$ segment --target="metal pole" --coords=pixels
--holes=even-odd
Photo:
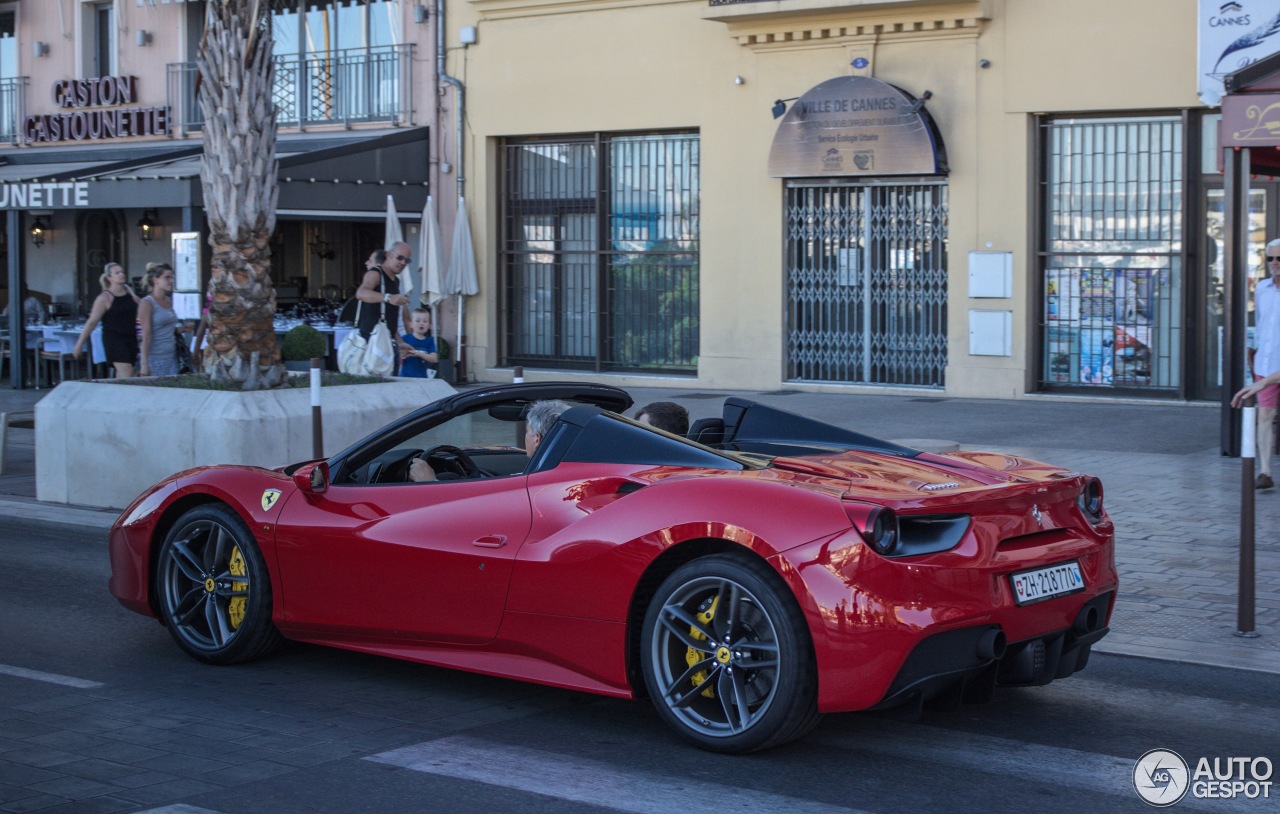
[[[1236,636],[1248,638],[1258,637],[1255,627],[1255,487],[1256,413],[1255,400],[1251,398],[1246,401],[1242,411],[1241,442],[1241,499],[1237,626]],[[1262,454],[1270,454],[1271,450],[1265,450]]]
[[[526,421],[518,421],[516,424],[516,446],[523,448],[526,425]],[[524,383],[524,372],[522,366],[515,366],[513,370],[513,383]]]
[[[1223,377],[1220,420],[1221,452],[1225,457],[1239,454],[1240,425],[1241,415],[1230,404],[1232,396],[1244,386],[1246,355],[1245,347],[1249,272],[1248,249],[1249,214],[1248,209],[1249,179],[1248,170],[1250,158],[1248,149],[1227,148],[1224,154],[1224,339],[1225,345],[1223,356],[1225,368]]]
[[[323,436],[321,402],[321,373],[324,360],[320,358],[311,358],[310,363],[310,390],[312,413],[312,435],[313,459],[319,459],[324,457],[323,448]]]

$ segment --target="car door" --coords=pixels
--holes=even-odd
[[[283,595],[281,627],[314,637],[329,637],[339,640],[389,637],[431,642],[482,643],[494,638],[501,620],[514,556],[530,530],[531,512],[524,474],[503,477],[419,483],[331,485],[323,494],[296,493],[283,508],[277,529],[277,548]]]

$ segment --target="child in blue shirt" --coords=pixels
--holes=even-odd
[[[435,341],[431,333],[431,312],[424,308],[417,308],[412,311],[410,326],[412,333],[402,335],[402,363],[399,375],[403,377],[434,378],[438,360]]]

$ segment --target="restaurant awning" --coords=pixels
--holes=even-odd
[[[388,194],[407,212],[420,211],[427,194],[428,170],[428,129],[416,128],[375,134],[304,134],[282,138],[277,142],[280,188],[277,210],[280,214],[301,217],[383,217]],[[144,200],[147,207],[203,207],[200,171],[202,144],[172,149],[158,155],[155,145],[128,156],[115,149],[110,160],[96,161],[28,162],[0,165],[0,182],[84,184],[86,205],[60,206],[56,203],[46,208],[138,208]],[[86,150],[75,157],[89,157]]]

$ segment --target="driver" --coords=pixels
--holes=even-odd
[[[524,440],[524,447],[527,456],[531,457],[547,431],[551,428],[560,415],[573,406],[562,400],[541,400],[533,403],[526,417],[526,428]],[[415,457],[409,465],[409,477],[412,482],[428,482],[437,480],[435,471],[423,457]]]

